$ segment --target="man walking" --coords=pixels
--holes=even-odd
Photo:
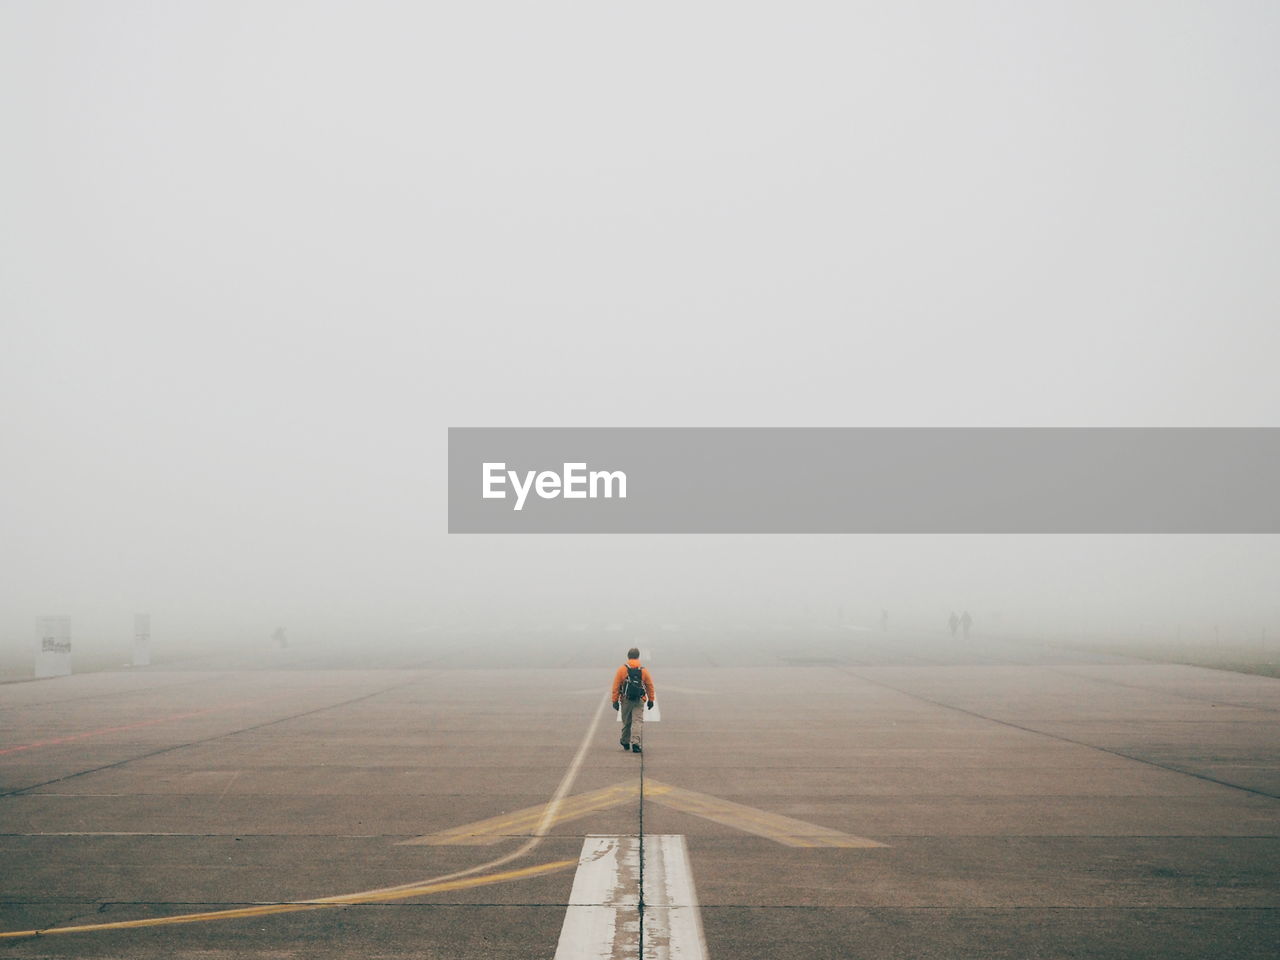
[[[649,671],[640,664],[638,648],[632,647],[628,652],[627,662],[616,671],[611,690],[611,698],[613,709],[621,711],[622,728],[620,742],[623,749],[641,754],[641,732],[645,709],[652,709],[655,701],[655,688]]]

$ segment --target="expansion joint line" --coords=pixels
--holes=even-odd
[[[918,694],[882,681],[872,679],[847,668],[837,668],[842,672],[871,685],[891,690],[916,700],[972,717],[1031,734],[1091,749],[1117,757],[1257,796],[1280,801],[1280,794],[1246,786],[1206,774],[1184,769],[1134,754],[1005,720]]]
[[[421,676],[394,684],[351,699],[318,707],[313,709],[202,738],[171,745],[117,761],[74,772],[48,780],[6,791],[0,793],[0,799],[27,794],[38,789],[58,783],[173,752],[226,739],[357,703],[421,682]]]
[[[14,931],[0,932],[0,939],[22,938],[85,932],[193,923],[224,919],[253,917],[362,904],[381,904],[388,900],[399,900],[442,892],[466,889],[541,875],[572,867],[576,864],[571,860],[556,861],[500,872],[493,871],[532,852],[547,835],[556,818],[560,807],[573,785],[597,731],[606,701],[601,698],[578,750],[529,838],[515,850],[488,862],[429,879],[353,893],[302,901],[270,901],[239,908],[125,921]],[[287,719],[292,719],[346,704],[336,704]],[[381,690],[345,703],[355,702],[387,691]]]
[[[644,888],[644,867],[645,863],[644,848],[644,770],[645,754],[641,752],[640,763],[639,786],[639,832],[639,879],[638,888],[639,938],[639,950],[638,957],[642,959],[644,955],[644,917],[645,911]]]

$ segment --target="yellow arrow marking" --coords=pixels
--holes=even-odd
[[[649,780],[645,783],[645,797],[658,804],[793,847],[877,848],[887,845],[871,840],[707,795]]]
[[[646,780],[644,790],[646,800],[793,847],[875,848],[887,846],[869,839],[651,780]],[[536,806],[402,842],[409,845],[490,845],[510,836],[528,834],[539,821],[545,806]],[[575,819],[639,799],[639,783],[625,782],[610,787],[565,798],[557,812],[554,824]]]
[[[516,849],[496,859],[456,872],[421,881],[314,900],[266,904],[166,917],[0,933],[0,939],[192,923],[224,919],[261,916],[399,899],[528,878],[576,866],[578,860],[563,860],[514,870],[485,874],[480,871],[498,867],[527,855],[541,842],[551,823],[556,822],[565,797],[577,775],[603,713],[605,700],[601,699],[581,744],[551,800],[540,808],[542,815],[528,840]]]
[[[442,882],[427,881],[309,901],[257,905],[246,907],[154,918],[20,931],[0,932],[0,939],[184,924],[226,919],[255,917],[401,899],[417,896],[471,888],[543,875],[577,866],[577,859],[557,861],[509,871]]]
[[[460,878],[455,874],[424,881],[313,900],[259,905],[155,918],[20,931],[0,932],[0,939],[195,923],[215,920],[254,917],[400,899],[471,888],[543,875],[578,865],[578,860],[564,860],[503,872]],[[649,779],[644,786],[645,797],[655,803],[792,847],[878,848],[885,844]],[[640,783],[630,781],[403,842],[412,845],[487,845],[515,835],[532,834],[535,842],[553,825],[639,799]],[[482,869],[528,851],[528,843],[513,854],[472,870]]]
[[[540,824],[546,804],[527,808],[447,830],[401,842],[402,845],[490,845],[512,836],[528,835]],[[561,803],[547,828],[631,801],[639,801],[639,782],[624,782],[613,786],[565,798]]]

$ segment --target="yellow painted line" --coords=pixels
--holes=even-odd
[[[887,845],[872,840],[728,801],[712,796],[652,781],[645,781],[645,797],[664,806],[793,847],[879,848]]]
[[[573,820],[638,799],[639,793],[639,782],[626,782],[609,787],[565,798],[546,823],[542,823],[547,807],[546,803],[401,842],[402,845],[490,845],[514,835],[528,834],[541,825],[545,829],[557,824]]]
[[[445,881],[426,881],[308,901],[257,905],[246,907],[154,918],[20,931],[0,932],[0,938],[13,938],[187,924],[218,920],[255,917],[393,900],[459,890],[524,879],[576,867],[578,860],[558,861],[492,874]]]
[[[652,780],[646,780],[644,787],[645,798],[659,804],[793,847],[874,848],[887,846],[876,841]],[[547,805],[541,805],[401,842],[407,845],[491,845],[511,836],[529,833],[545,814]],[[543,827],[580,818],[638,799],[639,783],[628,781],[616,785],[566,798]]]
[[[550,801],[537,809],[542,812],[529,838],[517,848],[495,859],[457,872],[418,882],[308,901],[256,905],[247,907],[147,919],[22,931],[0,932],[0,939],[192,923],[241,917],[254,917],[405,898],[528,878],[576,866],[577,860],[556,861],[536,866],[489,874],[482,873],[526,856],[536,848],[560,814],[566,796],[576,778],[603,715],[605,701],[602,697],[581,743]]]
[[[527,834],[540,825],[546,811],[546,804],[532,807],[454,828],[434,834],[400,842],[405,845],[490,845],[513,835]],[[560,805],[547,823],[546,827],[585,816],[590,813],[618,805],[638,795],[638,786],[623,790],[615,787],[567,798]]]

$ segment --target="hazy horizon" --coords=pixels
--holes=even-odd
[[[312,635],[397,635],[449,620],[589,622],[817,610],[928,625],[960,607],[1022,629],[1280,631],[1276,537],[451,537],[444,532],[447,426],[1280,426],[1275,226],[1280,209],[1280,64],[1273,52],[1280,11],[1271,4],[1122,3],[1099,6],[805,4],[776,7],[529,5],[9,3],[0,8],[0,105],[10,173],[0,184],[0,426],[5,454],[0,645],[25,650],[40,614],[72,615],[76,637],[127,635],[134,611],[151,611],[157,635],[263,637],[280,624]]]

